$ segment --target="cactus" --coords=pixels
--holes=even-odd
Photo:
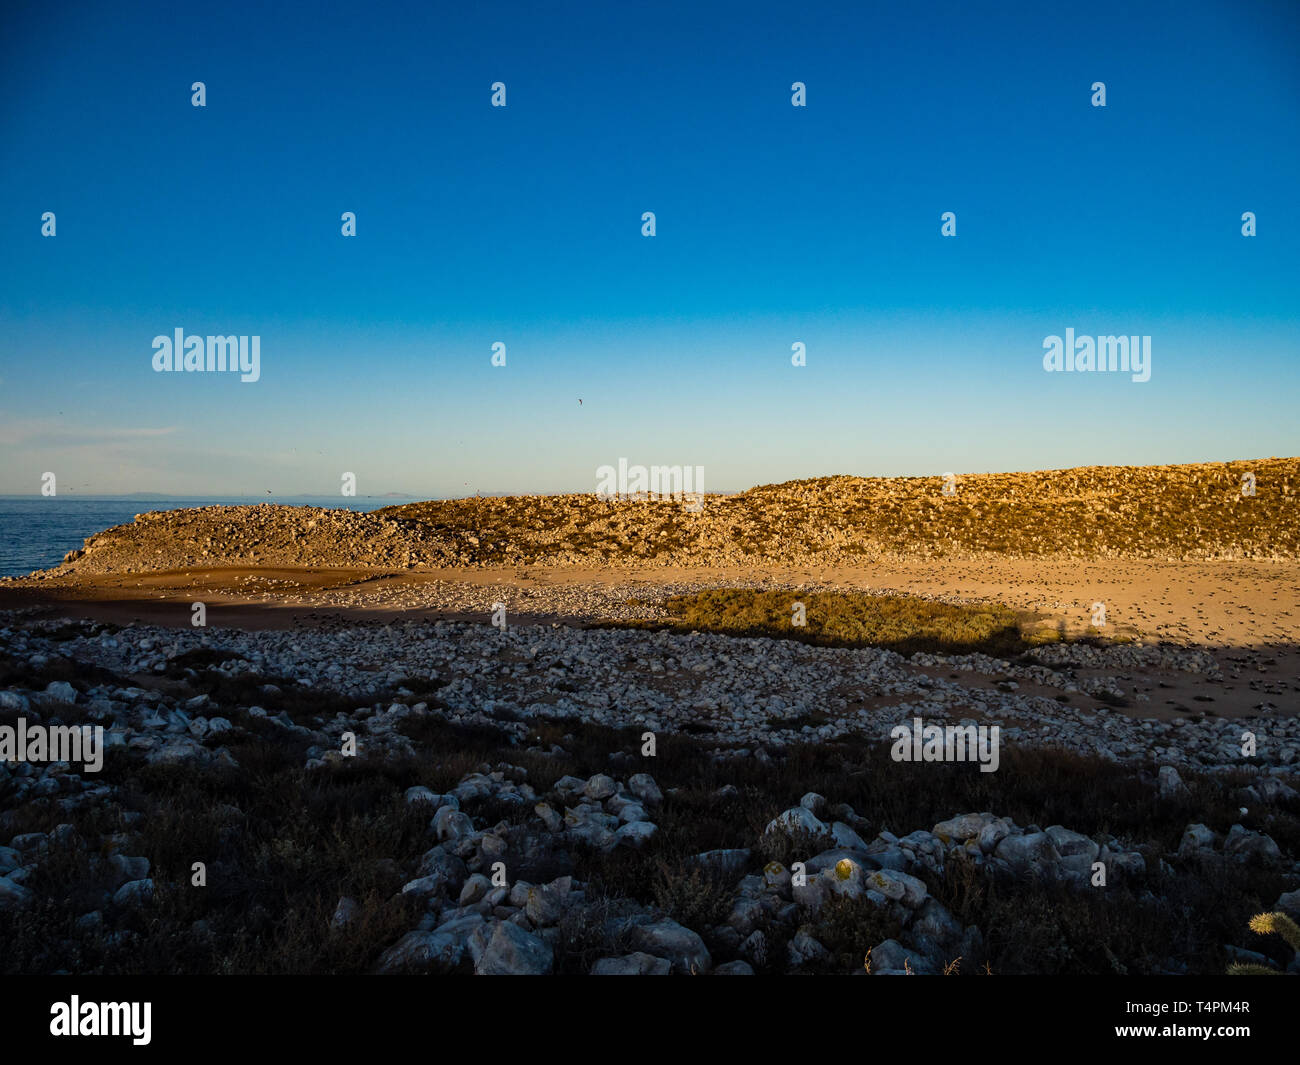
[[[1288,916],[1280,912],[1257,914],[1250,922],[1250,929],[1259,934],[1276,934],[1282,937],[1293,950],[1300,954],[1300,927]],[[1281,975],[1277,970],[1257,964],[1233,963],[1227,969],[1227,975]]]

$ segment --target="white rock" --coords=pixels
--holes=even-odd
[[[807,807],[800,805],[786,810],[771,821],[767,826],[765,832],[770,833],[780,832],[789,835],[802,831],[818,835],[828,834],[828,827],[813,814]]]

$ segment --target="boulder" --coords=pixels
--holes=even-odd
[[[883,869],[870,872],[865,879],[865,887],[878,892],[886,898],[900,902],[909,909],[918,909],[928,896],[928,890],[924,882],[906,873]]]
[[[830,952],[818,941],[804,929],[800,929],[787,945],[787,960],[791,967],[798,967],[813,962],[824,961],[830,958]]]
[[[1272,838],[1265,834],[1247,829],[1239,824],[1233,824],[1224,842],[1224,853],[1242,861],[1271,862],[1281,858],[1280,848]]]
[[[1273,909],[1287,914],[1296,920],[1300,920],[1300,888],[1292,891],[1281,894],[1275,903]]]
[[[432,790],[424,786],[413,786],[405,790],[404,798],[407,805],[423,805],[433,807],[437,797]]]
[[[668,960],[674,972],[685,973],[708,972],[712,964],[711,956],[700,936],[671,919],[665,918],[654,922],[633,924],[630,930],[632,943],[640,950]]]
[[[831,834],[837,846],[842,848],[858,850],[865,852],[867,848],[867,844],[853,828],[841,821],[835,821],[831,826]]]
[[[1095,860],[1100,850],[1099,845],[1088,837],[1058,825],[1049,827],[1044,831],[1051,843],[1061,857],[1086,856],[1088,862]]]
[[[27,902],[31,896],[31,890],[5,876],[0,876],[0,909],[15,908]]]
[[[649,774],[641,773],[630,777],[627,782],[628,790],[643,803],[649,805],[656,805],[662,803],[663,795],[660,788]]]
[[[824,796],[814,792],[809,792],[801,797],[799,805],[815,815],[819,814],[826,807],[826,800]]]
[[[381,975],[405,972],[448,972],[459,964],[465,952],[468,938],[485,920],[477,914],[459,917],[433,931],[416,931],[409,933],[386,951],[379,960],[377,970]]]
[[[108,860],[108,867],[114,886],[119,886],[130,881],[142,880],[148,877],[150,870],[150,862],[148,858],[140,856],[136,857],[127,856],[122,854],[112,854]]]
[[[439,841],[456,841],[466,838],[474,832],[472,822],[467,815],[450,806],[444,806],[437,810],[430,824],[432,830]]]
[[[934,826],[931,833],[945,843],[955,842],[961,843],[971,839],[978,839],[982,831],[998,820],[990,812],[962,814]]]
[[[1046,832],[1027,832],[1022,835],[1008,835],[994,848],[993,855],[1005,861],[1014,868],[1021,868],[1044,863],[1054,863],[1060,858]]]
[[[1159,768],[1158,773],[1158,788],[1161,799],[1174,799],[1187,796],[1191,793],[1181,778],[1175,767],[1166,765]]]
[[[583,793],[585,797],[593,801],[602,801],[615,795],[617,791],[617,785],[611,777],[603,774],[596,774],[589,779],[584,786]]]
[[[718,849],[700,853],[690,859],[690,864],[694,865],[713,877],[728,883],[733,883],[743,876],[751,857],[751,851],[745,847],[740,849]]]
[[[1216,839],[1216,833],[1205,825],[1198,823],[1190,823],[1185,829],[1178,848],[1178,857],[1185,858],[1196,856],[1201,851],[1212,850]]]
[[[671,971],[670,961],[642,952],[635,952],[622,957],[609,957],[598,959],[590,970],[590,974],[599,976],[610,975],[669,975]]]
[[[961,955],[964,930],[962,925],[936,898],[930,897],[919,907],[908,929],[909,934],[918,950],[931,960],[940,963],[951,960]]]
[[[48,684],[44,691],[44,695],[52,700],[64,703],[75,703],[78,695],[76,689],[68,682],[59,681]]]
[[[985,825],[980,831],[978,837],[978,846],[981,852],[986,855],[994,853],[999,844],[1013,833],[1013,825],[1007,818],[1001,818]]]
[[[145,905],[152,900],[154,893],[154,883],[152,879],[137,879],[124,884],[113,894],[113,902],[121,906],[136,907]]]
[[[766,827],[765,834],[782,833],[791,836],[800,831],[818,835],[829,834],[828,826],[817,818],[809,809],[801,805],[786,810],[773,819]]]
[[[916,975],[926,975],[934,973],[935,968],[931,962],[922,955],[906,948],[895,940],[889,938],[872,949],[870,955],[871,970],[873,974],[905,973],[909,972]]]
[[[407,882],[401,889],[401,894],[414,898],[421,902],[427,903],[431,899],[436,898],[442,894],[447,886],[446,878],[436,874],[418,878]]]
[[[657,832],[657,825],[647,821],[636,821],[624,825],[615,832],[613,843],[608,845],[614,847],[624,845],[638,848],[644,845]]]
[[[546,885],[535,886],[528,889],[523,909],[530,920],[536,927],[545,927],[557,924],[563,915],[571,891],[572,879],[569,875],[557,879]]]
[[[545,975],[552,971],[554,960],[552,947],[542,939],[512,922],[501,922],[496,924],[481,955],[476,961],[475,968],[476,975]]]

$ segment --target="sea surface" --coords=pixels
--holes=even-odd
[[[58,565],[68,551],[81,548],[86,538],[113,526],[132,522],[136,515],[143,512],[215,505],[247,505],[262,502],[368,511],[411,501],[404,498],[331,497],[241,498],[132,499],[124,498],[0,496],[0,576],[19,576]]]

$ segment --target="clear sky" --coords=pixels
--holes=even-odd
[[[142,491],[195,495],[337,493],[347,471],[363,494],[594,491],[598,465],[629,463],[703,465],[709,491],[833,473],[889,475],[1218,460],[1300,454],[1300,5],[1293,3],[695,3],[11,4],[0,44],[0,493],[36,493],[47,470],[81,494]],[[1151,335],[1151,379],[1043,371],[1043,338],[1069,328],[1080,334]],[[187,333],[259,335],[262,377],[153,371],[154,336]],[[940,236],[943,212],[956,213],[957,236]],[[356,237],[341,235],[342,212],[356,212]],[[807,107],[791,106],[793,82],[805,82]],[[1244,211],[1256,213],[1258,236],[1241,235]],[[206,107],[191,106],[193,82],[206,83]],[[1092,107],[1093,82],[1106,83],[1106,107]],[[506,107],[490,106],[495,81],[506,84]],[[807,366],[790,365],[794,342],[806,344]],[[656,236],[641,235],[644,211],[656,213]],[[490,365],[496,341],[506,344],[506,367]],[[56,214],[56,236],[41,236],[45,211]]]

